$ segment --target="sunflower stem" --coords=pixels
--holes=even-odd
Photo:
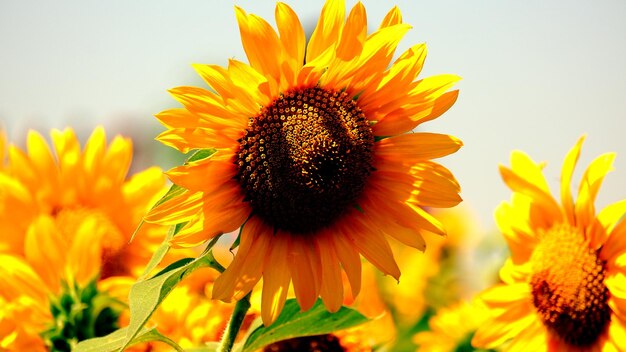
[[[239,332],[247,312],[251,305],[250,300],[251,292],[244,297],[236,303],[235,307],[228,324],[225,332],[221,339],[217,352],[230,352],[232,349],[236,338]]]

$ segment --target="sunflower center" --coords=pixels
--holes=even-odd
[[[374,137],[368,121],[353,99],[343,92],[329,90],[317,87],[294,90],[278,98],[257,116],[250,119],[249,125],[240,141],[238,157],[238,179],[255,214],[277,229],[299,234],[311,233],[329,225],[349,207],[353,205],[361,193],[372,168]]]
[[[333,352],[344,352],[345,350],[341,345],[339,340],[335,335],[329,334],[324,335],[308,336],[295,338],[276,342],[265,347],[263,351],[268,352],[320,352],[324,351]]]
[[[581,347],[592,345],[604,331],[610,321],[610,309],[608,305],[609,291],[604,283],[605,273],[605,262],[598,257],[597,251],[590,249],[580,230],[567,225],[557,225],[543,235],[531,258],[533,274],[530,284],[534,304],[544,325],[569,345]]]

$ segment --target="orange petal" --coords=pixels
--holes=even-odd
[[[343,29],[341,33],[337,48],[336,55],[337,58],[344,61],[349,61],[361,54],[367,33],[367,17],[365,8],[362,3],[358,2],[352,9],[349,14]]]
[[[176,234],[169,244],[179,248],[184,248],[193,247],[201,244],[219,234],[228,233],[236,230],[244,223],[249,216],[251,211],[250,207],[244,203],[239,203],[233,205],[200,213],[187,224],[183,228],[180,232]]]
[[[291,279],[291,274],[287,259],[289,247],[289,238],[286,236],[275,236],[272,241],[270,252],[266,257],[263,273],[263,286],[262,293],[261,314],[264,326],[269,326],[274,322],[282,310],[288,293]]]
[[[235,156],[232,150],[220,150],[208,158],[188,163],[171,169],[165,173],[172,182],[185,188],[192,191],[208,192],[212,192],[218,189],[234,178],[238,172],[234,160]]]
[[[444,134],[428,133],[410,133],[383,139],[375,144],[375,155],[377,159],[379,158],[393,162],[412,164],[421,160],[429,160],[445,156],[453,153],[460,149],[463,144],[460,140],[452,136]]]
[[[290,67],[291,72],[295,73],[299,71],[304,62],[304,52],[306,45],[306,39],[304,31],[299,19],[295,12],[286,4],[278,2],[275,11],[275,16],[276,22],[280,36],[280,41],[282,45],[282,50],[285,55],[285,60]],[[288,85],[293,86],[296,82],[292,81]]]
[[[395,260],[389,244],[384,236],[379,229],[373,227],[369,220],[362,214],[357,211],[351,209],[345,216],[343,225],[340,229],[341,233],[352,241],[352,245],[359,250],[362,255],[375,266],[384,273],[390,275],[398,280],[400,275],[400,271]],[[350,219],[349,223],[346,219]]]
[[[333,234],[334,245],[337,256],[348,278],[350,284],[352,296],[354,299],[359,294],[361,287],[361,260],[359,254],[352,244],[349,238],[344,237],[341,233]]]
[[[262,236],[267,237],[273,233],[264,231],[265,228],[261,220],[256,217],[251,217],[243,227],[241,231],[240,244],[233,260],[227,268],[215,281],[212,293],[212,298],[230,302],[238,279],[241,275],[245,261],[257,240]]]
[[[263,19],[255,15],[247,15],[244,10],[236,6],[235,9],[243,46],[251,66],[268,78],[272,78],[276,82],[280,82],[281,73],[279,60],[277,60],[281,55],[281,43],[276,33],[270,25]]]
[[[394,6],[385,16],[379,28],[382,28],[391,26],[402,23],[402,15],[398,7]]]
[[[320,290],[320,295],[325,305],[330,312],[337,312],[341,307],[343,300],[343,285],[341,271],[333,243],[333,241],[326,236],[319,236],[318,241],[321,250],[319,251],[322,265],[322,282]]]
[[[302,236],[291,236],[289,255],[289,264],[291,268],[294,288],[297,300],[300,306],[301,310],[305,311],[311,308],[315,302],[319,294],[319,287],[322,280],[315,275],[315,270],[309,257],[312,256],[319,256],[321,251],[317,249],[316,244],[312,241]],[[284,236],[288,234],[280,234]]]

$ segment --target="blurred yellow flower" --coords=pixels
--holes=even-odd
[[[407,327],[413,326],[426,312],[427,308],[437,308],[445,306],[462,298],[469,298],[472,292],[466,278],[468,263],[465,262],[472,250],[476,248],[480,230],[478,224],[474,223],[470,209],[462,205],[451,209],[429,209],[431,215],[439,221],[447,230],[447,237],[431,236],[428,246],[422,255],[417,255],[409,249],[396,242],[392,242],[392,246],[398,254],[397,258],[400,266],[404,268],[402,278],[398,283],[387,277],[380,278],[379,283],[386,302],[392,308],[394,316],[400,325]]]
[[[524,153],[515,150],[511,157],[511,168],[501,166],[500,170],[505,183],[514,191],[511,202],[501,204],[496,211],[497,223],[509,246],[512,255],[499,272],[503,283],[484,292],[481,297],[490,310],[491,317],[477,332],[472,342],[475,346],[493,348],[509,340],[508,351],[626,351],[626,263],[623,259],[626,252],[626,221],[620,221],[626,212],[626,199],[605,207],[596,215],[594,203],[603,179],[611,169],[615,153],[606,153],[593,160],[582,176],[575,202],[571,193],[571,178],[580,153],[584,137],[566,155],[561,174],[561,205],[552,197],[542,170],[542,164],[535,163]]]
[[[107,148],[105,133],[102,128],[96,128],[82,152],[77,138],[72,129],[51,132],[53,145],[50,149],[41,134],[31,131],[28,135],[26,152],[15,146],[8,146],[8,159],[0,173],[0,249],[0,298],[4,304],[0,305],[1,350],[23,351],[23,345],[30,345],[29,350],[53,346],[55,350],[68,350],[79,340],[112,332],[117,326],[117,318],[124,305],[98,289],[97,278],[102,283],[117,275],[138,275],[164,237],[164,228],[153,225],[144,228],[132,243],[128,243],[143,215],[164,190],[164,178],[158,168],[151,168],[126,179],[132,156],[132,146],[130,140],[117,136]],[[115,283],[110,283],[110,289],[115,290]]]
[[[470,340],[477,329],[484,323],[488,316],[486,307],[479,300],[474,300],[470,302],[464,301],[460,301],[448,307],[441,308],[436,314],[429,319],[429,331],[421,331],[414,336],[413,340],[419,347],[417,352],[444,352],[467,351],[473,350],[470,344]]]
[[[73,270],[83,270],[72,274],[82,275],[81,279],[90,279],[100,268],[102,277],[114,275],[139,274],[163,238],[163,228],[148,225],[142,228],[135,241],[129,244],[131,236],[147,210],[162,193],[166,182],[159,167],[152,167],[127,178],[132,156],[132,142],[128,139],[117,135],[108,146],[103,128],[96,128],[82,151],[78,140],[71,128],[61,131],[53,130],[51,134],[53,145],[50,149],[42,136],[33,130],[28,133],[26,152],[15,146],[9,146],[7,167],[0,175],[0,231],[3,235],[0,241],[0,252],[10,253],[23,256],[43,270],[48,266],[42,259],[48,256],[58,256],[83,241],[88,242],[91,251],[95,251],[98,255],[81,258],[95,262]],[[64,250],[59,253],[50,253],[41,241],[56,241],[63,238]],[[51,270],[58,274],[45,275],[48,280],[57,282],[56,277],[63,271]],[[50,262],[59,262],[50,257]]]
[[[461,141],[449,135],[429,133],[407,133],[422,123],[437,118],[454,104],[459,91],[448,91],[460,78],[454,75],[441,75],[417,80],[426,56],[426,47],[422,44],[412,46],[391,63],[396,47],[410,26],[402,22],[400,11],[395,7],[386,15],[378,29],[369,36],[365,7],[358,2],[346,17],[344,0],[328,0],[308,43],[298,16],[286,4],[278,3],[275,11],[278,33],[263,19],[236,6],[236,15],[249,64],[231,59],[227,68],[211,65],[193,65],[211,89],[180,87],[169,91],[184,107],[162,112],[156,116],[168,129],[159,136],[159,140],[183,152],[195,149],[214,148],[218,151],[210,157],[174,168],[167,173],[172,182],[186,189],[184,193],[158,206],[147,217],[148,221],[165,224],[188,223],[171,241],[174,246],[193,246],[243,226],[240,246],[233,262],[215,284],[212,297],[226,301],[243,298],[263,277],[262,317],[266,326],[274,321],[282,309],[292,280],[298,302],[303,310],[309,309],[320,295],[329,311],[338,311],[343,299],[342,269],[347,273],[354,295],[359,293],[361,278],[360,254],[383,272],[397,279],[400,273],[387,239],[391,237],[422,251],[426,245],[421,233],[429,231],[444,235],[444,228],[423,207],[452,207],[460,202],[458,183],[448,169],[430,160],[453,153],[461,147]]]

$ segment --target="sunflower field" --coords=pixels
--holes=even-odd
[[[546,4],[373,2],[210,2],[81,3],[67,0],[57,4],[1,4],[1,10],[0,157],[0,352],[39,351],[113,352],[190,351],[196,352],[489,351],[626,351],[626,164],[623,120],[626,74],[624,40],[626,5],[616,2],[590,7],[588,3]]]

